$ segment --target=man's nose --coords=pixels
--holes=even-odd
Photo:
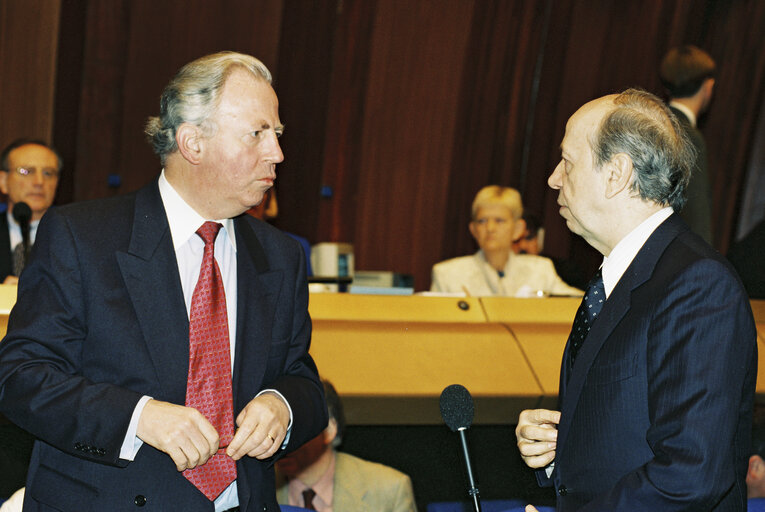
[[[548,179],[548,186],[553,189],[561,189],[562,163],[561,161],[555,168],[552,173]]]
[[[275,133],[272,132],[270,142],[271,146],[269,150],[269,161],[275,164],[281,163],[285,159],[280,145],[279,140]]]

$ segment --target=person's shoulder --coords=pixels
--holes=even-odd
[[[248,214],[244,214],[237,218],[241,222],[246,226],[244,229],[250,229],[251,233],[254,234],[258,242],[268,254],[275,254],[281,257],[286,254],[294,254],[296,257],[303,254],[303,248],[297,240],[281,230],[266,222],[255,218]]]
[[[468,255],[444,260],[433,265],[433,270],[445,271],[475,266],[475,255]]]
[[[386,481],[392,481],[409,480],[409,476],[402,472],[389,466],[376,462],[366,460],[344,452],[336,452],[337,467],[339,471],[352,472],[359,476],[364,475],[363,478],[374,478],[377,482]]]
[[[551,270],[554,271],[554,265],[551,259],[544,256],[525,254],[515,254],[513,257],[513,264],[514,264],[539,271],[547,271]]]

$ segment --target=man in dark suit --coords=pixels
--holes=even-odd
[[[686,45],[670,49],[662,60],[660,67],[660,76],[669,96],[669,107],[678,118],[697,151],[696,159],[686,193],[687,200],[681,214],[693,231],[702,236],[708,243],[712,244],[712,208],[711,179],[709,174],[707,150],[703,135],[697,127],[697,119],[707,111],[712,100],[715,82],[715,63],[711,56],[696,46]]]
[[[327,425],[326,406],[316,368],[308,352],[311,328],[304,258],[298,243],[265,223],[242,214],[260,201],[275,179],[275,166],[284,159],[277,138],[283,130],[268,70],[254,57],[227,52],[207,56],[185,65],[162,93],[160,115],[149,120],[146,131],[165,168],[157,180],[132,195],[65,206],[49,212],[42,220],[32,261],[21,276],[17,303],[10,316],[8,335],[0,344],[0,411],[37,437],[26,487],[24,511],[124,511],[137,509],[163,511],[277,511],[272,461],[317,435]],[[195,390],[212,379],[219,383],[205,395]]]
[[[55,149],[42,141],[33,139],[18,139],[4,148],[0,155],[0,190],[7,198],[4,214],[0,215],[0,282],[7,284],[16,284],[23,262],[17,261],[14,266],[14,252],[23,241],[22,230],[13,215],[14,207],[21,202],[26,203],[31,211],[29,222],[29,244],[34,244],[38,224],[41,218],[53,203],[62,165],[61,159]]]
[[[616,511],[737,511],[746,509],[746,475],[757,364],[756,332],[749,303],[741,284],[729,264],[686,225],[673,210],[681,208],[693,155],[679,122],[659,99],[643,91],[630,90],[588,102],[569,119],[561,146],[562,158],[547,182],[558,192],[559,211],[573,232],[580,235],[604,255],[604,263],[586,293],[563,356],[559,395],[560,411],[532,410],[521,413],[516,431],[520,453],[543,485],[555,485],[559,510]]]

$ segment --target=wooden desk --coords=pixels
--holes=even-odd
[[[311,352],[323,377],[330,379],[342,394],[348,422],[354,424],[440,424],[439,394],[449,384],[460,383],[470,390],[476,405],[476,423],[508,423],[523,408],[536,407],[540,402],[543,392],[518,343],[508,329],[500,323],[488,321],[478,298],[467,298],[372,296],[341,294],[316,294],[311,296],[310,309],[314,325]]]
[[[318,293],[311,295],[309,308],[314,326],[311,350],[322,376],[331,380],[342,394],[349,424],[440,424],[439,396],[447,385],[458,383],[468,388],[475,399],[475,424],[513,424],[522,409],[538,407],[554,408],[557,400],[560,361],[571,324],[580,299],[453,298],[414,296],[385,296]],[[765,301],[751,301],[758,331],[759,369],[756,400],[765,404]],[[0,284],[0,335],[6,332],[8,315],[16,297],[16,286]]]

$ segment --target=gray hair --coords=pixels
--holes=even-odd
[[[206,136],[213,135],[217,127],[211,119],[217,109],[221,92],[230,73],[237,68],[249,71],[256,77],[271,83],[271,73],[261,61],[249,55],[232,52],[221,52],[202,57],[183,66],[165,88],[160,99],[160,112],[159,116],[149,118],[145,128],[145,133],[155,153],[159,155],[164,166],[167,157],[177,150],[176,133],[181,124],[188,123],[201,127]]]
[[[608,162],[618,153],[625,153],[631,158],[635,172],[630,190],[637,193],[642,200],[649,200],[663,206],[671,206],[677,211],[681,210],[686,200],[685,193],[696,158],[696,151],[678,120],[658,97],[645,91],[637,89],[628,89],[617,96],[614,100],[616,107],[606,115],[590,141],[596,164],[599,167]]]

